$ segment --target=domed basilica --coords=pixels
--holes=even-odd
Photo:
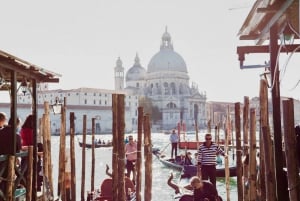
[[[189,129],[194,129],[195,121],[197,119],[197,124],[200,128],[204,126],[206,122],[205,108],[206,102],[206,94],[199,92],[198,86],[194,83],[190,85],[189,80],[188,69],[184,60],[181,55],[174,51],[173,43],[171,37],[166,28],[165,32],[162,34],[160,49],[151,59],[146,70],[141,64],[138,55],[136,55],[133,66],[126,72],[126,76],[124,78],[124,68],[120,58],[117,59],[115,70],[115,90],[125,90],[127,94],[138,95],[152,101],[152,106],[157,107],[161,115],[161,119],[153,123],[160,129],[167,130],[176,128],[179,122],[184,122],[188,130]]]

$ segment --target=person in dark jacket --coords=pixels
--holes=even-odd
[[[0,112],[0,155],[13,155],[21,150],[21,139],[19,135],[12,129],[11,125],[7,125],[6,122],[6,114],[2,112]],[[0,189],[4,194],[6,188],[7,182],[8,181],[4,180],[0,183]],[[7,165],[2,175],[3,178],[7,178],[8,173],[7,170]],[[2,167],[8,164],[3,161],[0,162],[0,167]],[[14,143],[14,139],[13,135],[15,135],[15,146]],[[4,199],[0,197],[0,201]],[[10,122],[12,122],[11,119]]]
[[[220,197],[218,195],[217,189],[215,187],[211,182],[202,180],[197,176],[195,176],[190,179],[190,184],[193,189],[194,189],[193,192],[194,201],[219,201],[220,199]]]

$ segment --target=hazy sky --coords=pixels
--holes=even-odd
[[[126,71],[133,66],[136,53],[140,56],[142,66],[146,68],[150,60],[159,50],[162,35],[167,27],[172,39],[175,51],[181,55],[186,62],[191,82],[197,83],[200,91],[206,92],[208,100],[219,101],[243,101],[244,96],[259,96],[259,74],[263,72],[263,69],[240,70],[236,47],[243,44],[238,38],[237,34],[255,0],[226,0],[212,1],[190,0],[186,1],[172,0],[85,0],[60,0],[44,1],[34,0],[18,1],[1,1],[0,14],[1,25],[0,40],[0,49],[39,66],[55,72],[61,74],[60,83],[51,85],[50,88],[72,89],[82,87],[114,89],[114,69],[118,57],[120,56]],[[295,90],[291,90],[300,77],[295,69],[293,56],[286,69],[282,84],[281,94],[299,99],[299,86]],[[269,54],[261,55],[246,55],[246,64],[261,64],[269,58]],[[279,63],[284,64],[287,59],[282,59]],[[252,40],[249,44],[253,45]]]

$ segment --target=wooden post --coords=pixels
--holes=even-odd
[[[275,150],[274,148],[275,155],[274,153],[275,163],[276,180],[277,201],[281,201],[285,200],[288,196],[287,188],[287,184],[284,173],[283,168],[283,162],[282,143],[281,110],[280,84],[279,79],[280,75],[279,70],[278,53],[279,55],[278,34],[278,27],[276,23],[270,27],[269,52],[270,50],[270,67],[272,82],[272,88],[271,92],[272,96],[273,120],[274,137],[274,144]]]
[[[262,129],[260,129],[259,136],[259,157],[257,163],[258,168],[257,177],[257,199],[260,200],[266,200],[266,196],[265,179],[265,175],[264,177],[265,171],[265,154],[263,146],[263,142]],[[266,80],[262,79],[261,78],[260,85],[260,109],[261,107],[261,103],[263,98],[267,97],[267,89]],[[262,121],[268,121],[268,116],[264,116],[267,117],[265,120],[262,120],[262,110],[259,111],[260,117],[259,128],[262,128]],[[261,83],[265,83],[265,85],[264,85]]]
[[[244,99],[243,118],[243,139],[244,157],[248,157],[249,155],[249,143],[248,139],[249,135],[249,97],[246,97],[245,95]],[[244,187],[243,193],[244,197],[243,200],[245,201],[249,201],[249,188],[245,185],[248,183],[249,171],[249,164],[244,164],[243,167],[243,173],[244,183],[243,187]]]
[[[230,201],[230,180],[229,164],[228,157],[226,157],[225,158],[225,177],[226,193],[227,201]],[[228,105],[227,110],[226,124],[225,141],[225,154],[228,156],[228,152],[229,146],[228,148],[229,143],[230,129],[230,112],[229,107]]]
[[[83,130],[82,139],[83,137],[82,142],[82,168],[81,166],[82,171],[80,172],[82,172],[81,181],[81,201],[85,201],[85,171],[86,155],[85,149],[86,143],[86,133],[87,129],[86,128],[87,116],[85,115],[83,115]]]
[[[262,131],[260,139],[260,158],[264,158],[264,162],[259,164],[264,166],[264,172],[265,173],[261,174],[261,179],[264,175],[265,194],[265,198],[264,200],[276,200],[276,193],[275,188],[276,188],[275,184],[274,157],[273,145],[271,137],[269,123],[268,100],[268,96],[267,85],[266,80],[261,80],[260,83],[260,117],[261,131]],[[263,197],[262,198],[261,200],[263,200]]]
[[[71,201],[71,179],[72,181],[71,176],[71,152],[69,148],[66,148],[65,155],[65,161],[64,165],[65,165],[64,179],[63,192],[64,190],[66,197],[65,195],[65,200],[67,201]]]
[[[147,201],[151,201],[152,199],[152,193],[151,195],[152,187],[152,148],[151,135],[150,124],[149,115],[145,115],[144,118],[144,149],[145,167],[145,185],[144,200]]]
[[[211,120],[209,119],[207,123],[208,129],[207,128],[207,133],[211,133]]]
[[[64,163],[65,165],[65,156],[66,134],[66,109],[65,105],[66,101],[66,98],[64,98],[64,104],[61,109],[61,119],[60,136],[60,140],[59,159],[59,164],[58,183],[58,196],[60,196],[62,201],[65,201],[66,194],[64,188],[65,190],[64,186],[65,178],[64,179],[65,168]]]
[[[118,95],[116,94],[112,94],[112,103],[113,121],[113,137],[112,144],[113,142],[112,159],[112,165],[113,173],[112,171],[113,189],[112,187],[113,195],[113,201],[118,201],[118,184],[119,180],[118,175],[118,135]]]
[[[256,182],[257,177],[256,170],[257,166],[256,159],[256,121],[255,114],[256,116],[255,108],[251,108],[250,111],[250,147],[249,164],[250,176],[249,180],[250,184],[250,193],[249,197],[250,201],[256,201],[256,185],[257,187]]]
[[[289,195],[290,201],[296,201],[300,200],[300,187],[298,163],[296,159],[297,159],[296,146],[297,141],[294,126],[294,108],[293,99],[288,99],[290,100],[284,100],[283,103],[283,110],[284,136],[286,160],[287,171],[288,185]]]
[[[118,185],[118,200],[126,200],[125,185],[125,174],[124,176],[125,168],[125,148],[124,143],[125,123],[125,95],[123,94],[119,94],[118,97],[117,109],[118,113],[118,157],[118,178],[119,176]],[[133,179],[135,179],[135,172],[133,172]]]
[[[26,200],[31,200],[32,198],[32,180],[33,168],[32,170],[33,166],[33,146],[29,146],[28,149],[28,164],[27,168],[26,185]]]
[[[53,196],[53,187],[52,170],[52,166],[51,149],[51,138],[50,119],[49,103],[44,101],[44,114],[42,120],[42,129],[43,138],[42,136],[43,142],[43,171],[44,177],[45,177],[47,181],[48,179],[50,191],[52,194],[51,196]]]
[[[13,193],[14,186],[15,172],[14,167],[15,169],[15,159],[16,157],[12,155],[9,155],[8,159],[8,163],[7,172],[8,172],[7,177],[6,195],[7,201],[14,201],[14,191]]]
[[[137,160],[136,164],[137,174],[136,191],[136,199],[137,201],[141,201],[141,184],[142,172],[141,174],[142,160],[141,147],[143,127],[143,116],[144,114],[143,107],[138,107],[138,127],[137,132],[138,130],[137,150]]]
[[[75,160],[75,143],[74,139],[75,135],[75,117],[74,112],[71,112],[70,115],[70,147],[71,165],[71,195],[72,201],[76,201],[76,177]]]
[[[45,113],[43,115],[42,120],[41,118],[40,131],[42,132],[43,138],[43,152],[44,150],[43,157],[43,167],[42,165],[43,171],[43,177],[44,175],[43,183],[44,183],[46,178],[48,178],[49,167],[48,164],[49,163],[48,158],[49,160],[48,155],[46,150],[48,150],[47,137],[46,135],[47,131],[46,123],[47,119],[46,114],[47,109],[46,108],[48,104],[46,101],[44,104]],[[43,192],[42,201],[46,201],[47,200],[46,193],[45,194],[43,190]]]
[[[236,103],[235,104],[235,121],[236,139],[236,156],[237,178],[237,185],[238,197],[238,201],[243,201],[243,189],[242,172],[243,171],[242,164],[242,156],[241,137],[241,121],[240,114],[241,112],[240,107],[240,103],[238,102]]]
[[[95,169],[95,118],[92,118],[92,157],[91,172],[91,190],[93,193],[94,189],[94,185]]]

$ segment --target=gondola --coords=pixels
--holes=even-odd
[[[95,145],[95,148],[108,147],[112,147],[112,142],[109,142],[105,143],[97,143],[93,144]],[[86,143],[85,146],[87,148],[92,148],[92,144],[88,143]],[[83,143],[79,141],[78,142],[80,147],[83,147]]]
[[[167,167],[178,171],[182,171],[183,165],[182,160],[181,162],[180,156],[175,157],[175,159],[171,158],[166,158],[162,155],[160,155],[160,153],[159,149],[154,148],[153,147],[152,152],[163,165]]]
[[[153,153],[158,159],[162,164],[169,168],[180,171],[183,173],[182,177],[191,177],[196,175],[197,173],[197,167],[196,165],[192,165],[191,161],[185,159],[183,160],[178,156],[174,159],[167,158],[163,157],[161,157],[159,149],[153,149],[152,151]],[[225,166],[222,164],[217,164],[216,167],[216,176],[219,177],[225,177]],[[235,166],[230,166],[229,169],[230,177],[234,177],[237,176],[236,170],[236,166],[234,165]]]

